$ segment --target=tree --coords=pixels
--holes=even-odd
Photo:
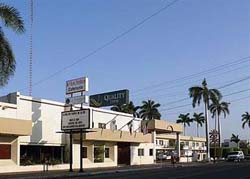
[[[201,128],[204,122],[205,122],[205,118],[203,114],[204,113],[201,113],[197,114],[199,113],[194,113],[193,116],[192,121],[196,122],[197,126],[197,137],[199,137],[199,125]]]
[[[243,121],[242,126],[243,130],[244,129],[246,124],[247,126],[248,124],[249,129],[250,127],[250,114],[248,112],[244,112],[246,113],[242,114],[242,123]]]
[[[189,113],[185,114],[181,114],[179,115],[179,119],[175,122],[180,123],[182,123],[184,127],[184,136],[185,134],[185,129],[187,125],[190,126],[190,124],[192,121],[193,120],[189,117]]]
[[[221,99],[222,96],[219,90],[215,89],[210,89],[207,87],[207,83],[205,79],[204,79],[202,83],[202,86],[194,86],[190,88],[189,89],[189,94],[191,99],[192,97],[192,106],[195,107],[197,106],[195,105],[200,105],[201,101],[202,100],[203,100],[205,109],[205,119],[206,137],[207,155],[207,160],[210,161],[210,155],[209,136],[209,125],[208,112],[208,108],[210,101],[214,101],[220,99]]]
[[[160,106],[160,104],[158,103],[153,102],[155,101],[149,100],[148,101],[144,101],[142,102],[142,106],[140,107],[141,111],[139,113],[143,120],[148,120],[159,119],[160,121],[161,115],[158,109]]]
[[[237,144],[237,148],[239,148],[239,144],[240,140],[238,135],[232,134],[232,136],[230,140],[231,142],[235,142]]]
[[[5,85],[7,84],[9,79],[14,73],[16,65],[16,63],[13,51],[9,42],[7,38],[6,38],[1,26],[0,27],[0,87]],[[24,32],[24,24],[23,20],[20,15],[19,11],[13,7],[0,3],[0,18],[4,26],[10,29],[19,34]]]
[[[139,117],[139,113],[137,112],[140,107],[139,106],[135,106],[133,102],[131,101],[127,104],[118,105],[111,107],[111,110],[115,111],[120,112],[131,114],[133,114],[134,117]]]
[[[224,118],[226,118],[226,116],[230,113],[229,108],[229,103],[225,102],[220,102],[220,99],[218,100],[213,101],[213,102],[209,107],[210,112],[212,113],[212,117],[215,118],[215,130],[216,128],[216,119],[217,117],[218,127],[218,139],[219,147],[221,147],[221,131],[220,116],[222,112],[224,114]]]

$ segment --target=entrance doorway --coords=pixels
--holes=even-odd
[[[117,143],[118,147],[118,164],[121,165],[121,164],[130,165],[130,143],[122,142],[121,143]]]
[[[0,159],[11,159],[11,145],[7,144],[0,144]]]

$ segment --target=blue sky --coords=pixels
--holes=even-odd
[[[151,19],[119,40],[95,54],[48,80],[33,87],[33,96],[55,100],[64,101],[66,80],[82,76],[88,76],[90,83],[90,94],[119,89],[130,89],[131,98],[137,105],[142,100],[152,99],[162,104],[161,110],[164,119],[175,122],[179,113],[194,112],[202,112],[203,107],[192,109],[190,100],[184,100],[177,103],[172,103],[188,96],[187,89],[191,86],[200,84],[202,79],[206,77],[209,85],[213,87],[218,87],[250,75],[250,61],[207,74],[203,74],[191,79],[169,82],[169,81],[200,72],[246,57],[250,56],[250,0],[214,0],[210,1],[190,0],[180,0],[171,7]],[[130,0],[123,1],[111,0],[104,1],[92,0],[74,0],[34,0],[33,60],[33,83],[46,78],[55,72],[73,63],[87,54],[152,14],[170,2],[169,0],[140,0],[136,1]],[[26,23],[27,31],[22,35],[16,35],[11,31],[4,29],[13,47],[17,62],[17,67],[15,75],[6,87],[0,89],[1,95],[18,90],[23,94],[28,94],[29,26],[29,1],[19,0],[3,0],[2,2],[12,5],[19,9]],[[250,129],[241,130],[241,114],[246,111],[250,111],[250,91],[224,97],[224,101],[232,101],[242,98],[246,98],[231,103],[231,115],[222,122],[223,130],[223,138],[229,138],[232,133],[239,134],[241,138],[250,138]],[[224,95],[250,88],[250,80],[246,80],[221,90]],[[196,135],[194,125],[187,129],[187,134]],[[189,103],[191,106],[178,107]],[[210,123],[213,127],[213,119]]]

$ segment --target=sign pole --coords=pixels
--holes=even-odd
[[[81,128],[80,131],[80,168],[79,172],[83,172],[83,149],[82,151],[83,143],[83,133]]]
[[[73,162],[73,157],[72,154],[73,156],[72,152],[73,153],[72,149],[73,151],[73,146],[72,148],[73,142],[73,137],[72,130],[70,130],[70,167],[69,172],[73,172],[72,166]],[[73,109],[73,106],[71,104],[70,111],[74,110]],[[73,97],[73,94],[71,94],[71,97]]]
[[[83,172],[83,149],[82,151],[83,147],[83,131],[84,130],[80,129],[80,168],[79,172]],[[81,109],[84,109],[82,108],[83,104],[81,102]],[[83,92],[81,92],[81,96],[83,96]]]

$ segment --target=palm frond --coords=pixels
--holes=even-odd
[[[19,12],[16,8],[6,5],[2,3],[0,3],[0,17],[4,23],[5,26],[10,28],[16,32],[19,33],[21,33],[25,31],[24,24],[24,22]]]

